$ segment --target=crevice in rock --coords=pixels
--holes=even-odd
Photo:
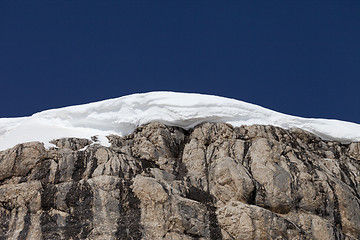
[[[320,168],[318,167],[312,163],[312,160],[304,153],[307,151],[303,150],[301,150],[298,152],[294,151],[294,153],[297,158],[298,159],[302,161],[307,168],[309,174],[310,173],[312,175],[317,175],[316,173],[316,169]]]
[[[360,201],[360,196],[357,190],[357,184],[353,182],[352,177],[348,169],[343,163],[339,163],[339,166],[341,170],[341,173],[342,181],[351,187],[353,191],[353,193]],[[344,179],[343,174],[345,174],[348,180],[349,180],[349,185]]]
[[[24,224],[23,228],[19,234],[18,236],[18,240],[21,240],[26,239],[30,228],[31,222],[31,217],[30,212],[31,211],[27,210],[26,215],[25,215],[23,220]]]
[[[57,191],[56,186],[52,185],[53,184],[42,183],[41,202],[41,207],[44,211],[48,211],[55,207],[56,193]]]
[[[184,234],[191,237],[193,240],[198,240],[202,238],[202,236],[200,235],[190,233],[186,231],[185,230]]]
[[[271,133],[274,139],[279,142],[280,141],[279,137],[276,132],[276,128],[272,126],[269,126],[270,130]]]
[[[8,202],[4,202],[0,201],[0,238],[1,240],[3,239],[5,240],[7,235],[9,231],[9,225],[11,218],[11,213],[13,208],[12,208]]]
[[[248,199],[247,198],[247,203],[252,205],[256,205],[259,200],[259,196],[257,196],[261,187],[261,186],[256,180],[253,175],[253,173],[251,167],[251,163],[252,159],[251,159],[250,155],[247,154],[252,144],[251,142],[245,142],[244,154],[243,159],[243,165],[247,170],[249,174],[253,184],[254,188],[251,193]]]
[[[57,223],[57,216],[55,215],[50,215],[48,211],[43,211],[40,217],[40,223],[42,235],[43,239],[47,239],[58,240],[63,239],[62,234],[63,229],[60,228]]]
[[[335,184],[332,180],[328,179],[328,182],[333,194],[334,204],[333,213],[334,219],[334,223],[336,227],[340,230],[342,230],[342,220],[340,211],[339,206],[339,202],[335,189]]]
[[[92,178],[93,176],[93,174],[98,165],[97,166],[98,160],[96,157],[92,156],[90,159],[91,163],[91,167],[89,173],[89,177]]]
[[[209,173],[209,169],[211,164],[211,160],[215,151],[215,147],[213,146],[211,150],[210,156],[208,158],[208,153],[209,147],[205,145],[206,146],[205,149],[204,161],[205,167],[205,173],[206,181],[207,191],[209,194],[210,190],[210,186]]]
[[[70,215],[66,217],[66,226],[64,230],[64,235],[66,239],[69,239],[75,237],[82,239],[86,239],[86,238],[92,229],[93,215],[92,211],[93,199],[93,193],[90,185],[85,181],[83,183],[73,182],[71,187],[66,195],[65,202],[67,206],[70,210]]]
[[[206,194],[199,192],[199,195],[201,195],[204,197],[201,202],[207,207],[209,213],[210,229],[210,238],[215,240],[220,239],[222,239],[221,229],[217,220],[216,212],[216,208],[214,204],[214,198],[210,193],[209,169],[211,164],[211,160],[215,151],[215,146],[212,147],[211,152],[209,158],[208,156],[208,152],[210,144],[210,138],[205,138],[208,140],[205,144],[205,159],[204,157],[205,163],[205,172],[207,188]]]
[[[141,169],[142,169],[139,173],[143,170],[147,170],[151,168],[159,168],[160,170],[160,166],[156,163],[155,162],[144,159],[139,159],[139,160],[141,163]]]
[[[140,201],[133,192],[131,188],[132,182],[130,181],[124,180],[118,183],[116,187],[120,190],[119,193],[119,200],[120,198],[119,210],[120,216],[117,223],[118,225],[117,231],[115,235],[116,235],[118,239],[135,240],[140,240],[142,237],[141,216]]]
[[[56,168],[55,173],[54,184],[56,184],[60,183],[61,175],[59,167],[59,163]]]
[[[215,240],[220,240],[222,239],[222,235],[221,230],[219,223],[217,219],[216,210],[216,206],[215,208],[213,204],[207,209],[209,210],[210,232],[210,239]]]
[[[254,188],[250,195],[248,200],[247,202],[248,204],[255,205],[256,201],[257,189],[256,184],[254,184]]]
[[[23,183],[28,181],[30,179],[28,179],[31,174],[31,170],[29,171],[24,175],[19,177],[21,177],[19,181],[19,183]]]
[[[72,175],[72,179],[75,181],[78,181],[82,179],[82,176],[86,168],[86,157],[85,153],[81,151],[77,151],[75,156],[74,157],[76,156],[76,158],[74,162],[74,167]]]
[[[176,180],[181,180],[186,176],[188,172],[186,167],[182,160],[183,156],[184,149],[186,144],[188,144],[190,139],[190,132],[185,130],[183,132],[184,136],[184,140],[182,141],[178,147],[178,152],[176,156],[176,160],[173,169],[173,173],[176,177]]]
[[[250,148],[252,144],[251,142],[247,141],[245,141],[244,144],[244,150],[242,158],[242,161],[244,161]]]
[[[209,220],[210,224],[209,225],[210,235],[211,239],[215,240],[219,240],[222,239],[221,229],[217,219],[216,212],[216,208],[214,205],[214,199],[212,195],[210,193],[198,188],[194,187],[195,186],[191,186],[187,189],[186,196],[188,198],[194,200],[203,204],[207,208],[209,215]]]

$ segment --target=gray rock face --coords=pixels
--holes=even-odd
[[[151,123],[140,127],[132,134],[126,137],[108,136],[112,146],[107,148],[85,139],[60,139],[52,142],[58,147],[47,150],[38,142],[21,144],[0,153],[0,239],[190,239],[360,239],[360,143],[343,144],[324,141],[313,135],[299,129],[285,130],[277,127],[257,125],[234,128],[226,124],[204,123],[188,131],[175,127],[170,127],[157,123]]]

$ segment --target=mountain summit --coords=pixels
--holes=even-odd
[[[360,239],[360,125],[333,120],[300,118],[279,113],[254,105],[231,99],[207,95],[163,92],[153,92],[128,96],[88,104],[45,111],[23,118],[0,119],[0,147],[0,177],[0,239],[37,240],[41,239],[134,240],[222,240],[284,239],[349,240]]]
[[[67,137],[88,138],[96,136],[101,145],[110,146],[106,136],[113,134],[123,136],[133,132],[137,126],[155,121],[171,126],[175,126],[188,129],[204,122],[219,122],[228,123],[235,127],[257,124],[278,126],[285,129],[298,128],[311,132],[325,140],[332,140],[346,143],[360,140],[360,125],[353,123],[335,120],[302,118],[279,113],[262,107],[233,99],[209,95],[171,92],[148,92],[150,93],[137,94],[81,105],[49,110],[37,113],[29,117],[0,119],[0,151],[14,146],[19,143],[34,141],[39,141],[44,143],[46,147],[54,146],[48,142],[54,139]]]

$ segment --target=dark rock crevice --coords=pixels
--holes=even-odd
[[[208,211],[209,215],[209,221],[210,239],[215,240],[220,239],[218,240],[222,239],[222,235],[221,230],[219,223],[217,219],[216,210],[216,208],[214,204],[214,197],[207,191],[191,186],[187,188],[186,197],[201,203],[205,206]]]
[[[339,207],[339,201],[335,188],[335,183],[331,180],[328,181],[330,187],[332,191],[333,197],[333,210],[334,224],[340,231],[342,228],[342,220],[341,213]]]
[[[23,221],[24,221],[24,225],[23,228],[19,234],[18,239],[19,240],[26,239],[29,232],[29,230],[31,222],[31,218],[29,210],[28,210],[25,215]]]
[[[83,183],[73,182],[70,189],[66,195],[65,202],[71,213],[65,218],[66,224],[64,231],[64,237],[67,239],[73,238],[84,239],[88,236],[92,229],[93,214],[92,210],[93,200],[93,195],[92,190],[89,184],[85,180]]]
[[[118,183],[117,187],[120,191],[119,200],[120,198],[119,210],[120,216],[117,222],[118,227],[115,235],[117,239],[132,240],[140,240],[142,237],[141,216],[140,201],[134,194],[131,188],[132,182],[124,180]]]

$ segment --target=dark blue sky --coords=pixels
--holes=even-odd
[[[332,118],[360,123],[360,1],[305,0],[293,1],[199,1],[109,1],[91,0],[33,1],[1,0],[0,5],[0,117],[9,117],[30,115],[41,110],[91,102],[141,92],[164,90],[213,94],[237,99],[260,105],[281,112],[298,116]]]

